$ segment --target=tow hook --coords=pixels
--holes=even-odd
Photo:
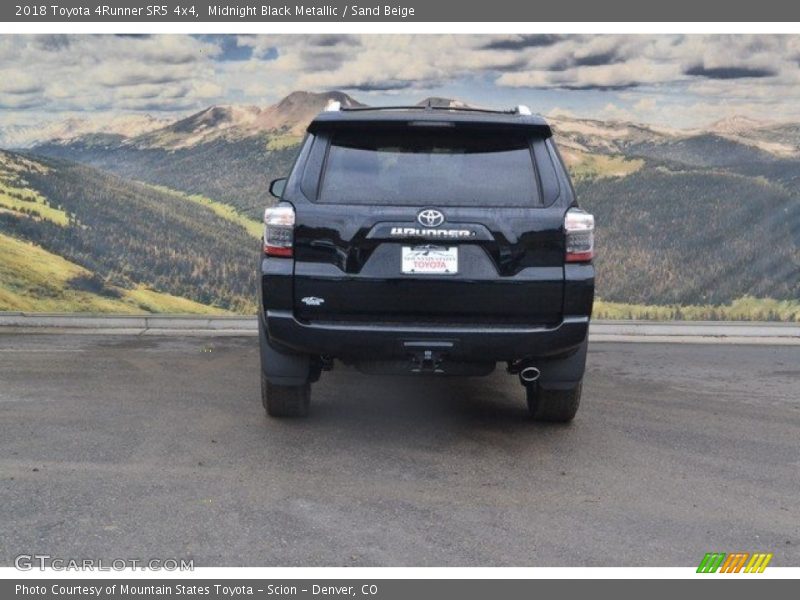
[[[448,354],[453,349],[454,343],[446,340],[421,340],[417,341],[404,341],[403,346],[411,361],[411,373],[445,373],[441,365]]]
[[[417,354],[413,354],[411,357],[412,366],[411,371],[415,373],[442,373],[441,364],[443,359],[442,354],[429,349]]]

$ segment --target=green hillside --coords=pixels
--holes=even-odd
[[[176,197],[189,202],[193,202],[211,209],[219,217],[229,221],[242,227],[255,239],[260,240],[263,234],[263,221],[247,217],[232,205],[216,201],[199,194],[189,194],[172,190],[163,186],[152,186],[156,189],[162,192],[174,195]]]
[[[756,163],[768,163],[774,160],[775,156],[755,146],[743,144],[718,135],[710,134],[702,134],[679,140],[636,143],[627,146],[626,151],[631,155],[646,157],[662,161],[678,162],[696,167],[716,167],[735,166]]]
[[[630,159],[618,154],[602,154],[572,151],[573,152],[562,152],[563,158],[567,165],[574,183],[599,179],[624,177],[637,171],[644,166],[644,159]]]
[[[648,305],[608,302],[601,299],[595,301],[593,316],[598,319],[627,320],[631,319],[660,321],[675,320],[702,321],[761,321],[800,322],[800,301],[792,300],[781,301],[769,298],[757,298],[750,296],[744,296],[728,304],[718,305]]]
[[[296,156],[299,138],[264,134],[237,140],[219,139],[185,148],[171,149],[136,146],[132,144],[98,145],[85,141],[68,144],[47,144],[35,148],[37,154],[83,163],[128,179],[137,180],[181,191],[191,195],[202,195],[230,205],[243,212],[252,219],[260,220],[264,207],[274,201],[268,193],[270,180],[287,175]]]
[[[34,220],[46,220],[58,225],[67,225],[70,217],[59,207],[52,206],[48,200],[35,190],[31,189],[26,178],[26,174],[32,171],[45,174],[49,171],[40,164],[14,157],[6,153],[0,153],[0,212],[21,215],[25,215]]]
[[[800,299],[800,200],[781,186],[762,177],[752,177],[707,169],[674,170],[651,165],[625,177],[578,181],[577,189],[582,205],[595,214],[597,225],[598,296],[610,301],[638,304],[680,304],[691,305],[726,304],[745,296],[791,300]]]
[[[29,312],[152,313],[156,312],[208,314],[221,312],[220,309],[142,287],[126,289],[110,285],[86,269],[68,261],[33,244],[0,233],[0,310]]]
[[[55,288],[67,286],[70,295],[77,290],[99,296],[93,301],[98,309],[118,310],[106,301],[120,292],[127,305],[150,311],[196,312],[204,310],[250,312],[255,310],[255,266],[259,245],[251,230],[231,216],[219,216],[220,207],[148,186],[127,181],[92,168],[54,159],[41,159],[0,151],[0,161],[6,166],[0,177],[3,188],[37,199],[29,204],[50,207],[68,216],[66,223],[6,206],[0,210],[0,235],[35,244],[42,250],[86,271],[78,278],[73,272],[69,277],[53,279]],[[0,283],[5,288],[25,291],[19,282],[22,271],[8,267]],[[17,310],[24,298],[36,298],[36,293],[9,293],[0,310]],[[73,305],[69,295],[64,297],[64,311]],[[35,277],[31,289],[39,289]],[[108,296],[105,289],[116,290]]]

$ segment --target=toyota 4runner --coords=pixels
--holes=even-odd
[[[341,108],[335,104],[313,119],[289,177],[273,181],[269,189],[281,202],[265,210],[259,312],[262,400],[269,416],[305,416],[309,409],[311,385],[337,360],[374,374],[488,375],[500,361],[523,383],[531,416],[537,420],[566,422],[574,417],[580,401],[594,291],[594,218],[580,207],[547,123],[524,106],[508,111],[427,107]]]

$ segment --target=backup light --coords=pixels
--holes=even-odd
[[[293,257],[293,236],[295,221],[295,211],[291,205],[284,204],[265,209],[264,220],[264,253],[269,256],[286,257]]]
[[[566,249],[565,262],[587,262],[592,260],[594,256],[594,216],[578,208],[571,208],[566,212],[564,225],[566,241]]]

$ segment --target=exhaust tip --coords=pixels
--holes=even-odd
[[[525,383],[531,383],[536,381],[540,376],[540,372],[538,368],[530,366],[532,367],[527,367],[521,370],[519,374],[521,380]]]

